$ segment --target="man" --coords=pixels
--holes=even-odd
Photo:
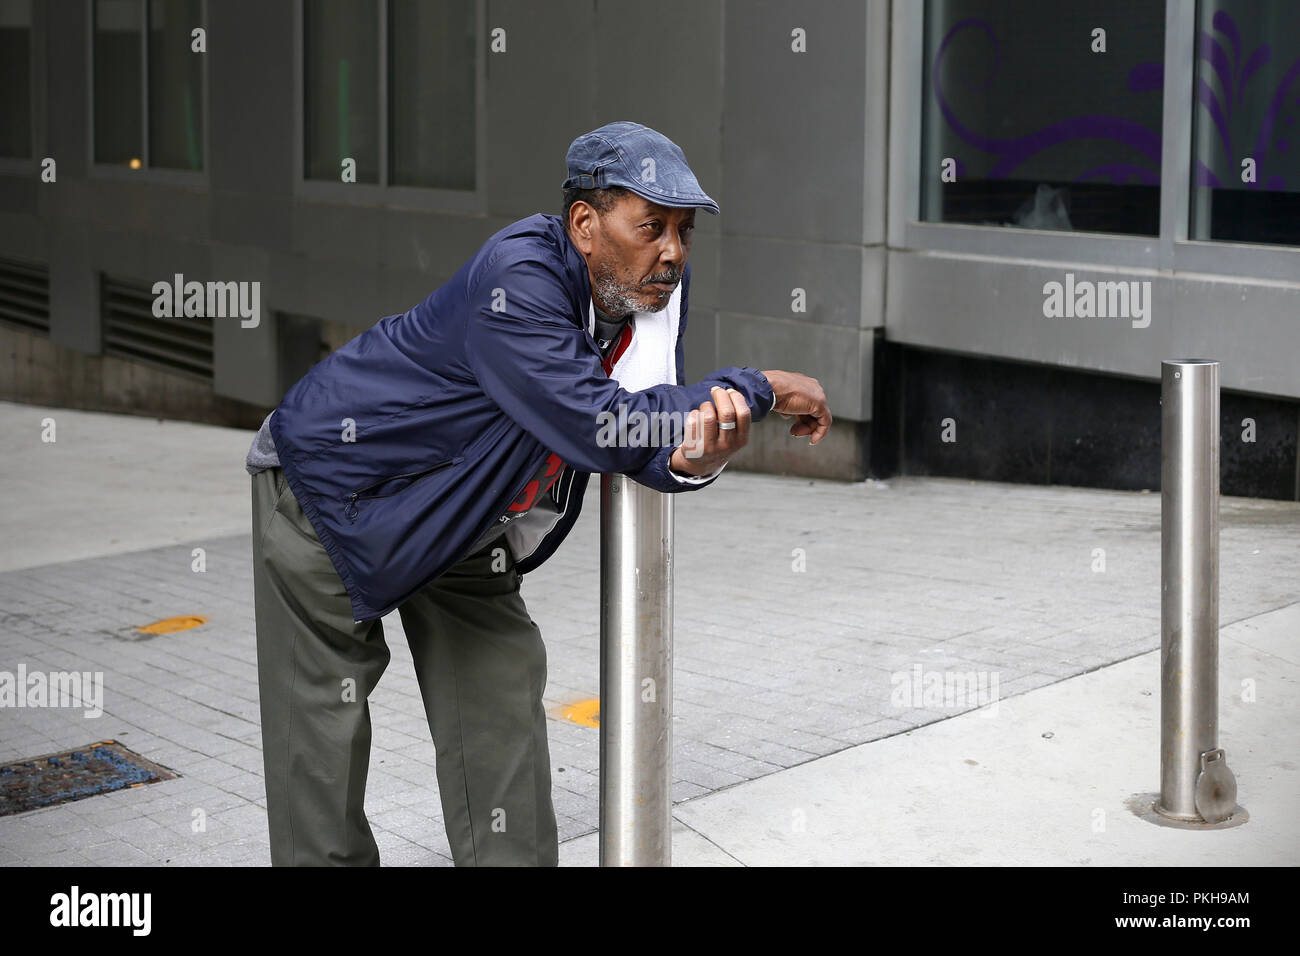
[[[253,482],[254,588],[265,770],[272,863],[378,865],[379,854],[363,808],[370,744],[369,697],[390,658],[380,618],[396,608],[410,645],[437,755],[436,770],[450,845],[456,865],[556,865],[558,852],[544,709],[545,647],[520,595],[521,577],[545,561],[576,522],[591,473],[619,473],[666,493],[692,490],[710,484],[769,410],[799,418],[790,433],[821,441],[832,419],[817,380],[789,372],[726,366],[693,386],[682,385],[690,270],[687,260],[696,208],[717,212],[674,143],[645,126],[621,121],[578,137],[568,151],[564,217],[536,214],[498,231],[440,288],[405,314],[388,316],[320,362],[290,390],[262,426],[245,463]],[[684,420],[686,442],[609,441],[601,425],[618,413]]]

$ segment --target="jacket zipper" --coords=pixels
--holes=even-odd
[[[347,495],[344,513],[351,520],[355,520],[358,513],[356,502],[363,499],[374,499],[391,497],[408,489],[419,480],[445,468],[463,461],[463,457],[459,456],[444,460],[426,469],[420,471],[387,477],[371,485]],[[413,479],[395,491],[384,494],[377,494],[374,490],[392,482],[405,478]]]

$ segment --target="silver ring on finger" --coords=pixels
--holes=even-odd
[[[719,421],[718,426],[719,430],[734,430],[737,426],[736,422],[732,421]]]

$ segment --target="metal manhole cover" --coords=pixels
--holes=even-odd
[[[99,794],[174,778],[179,775],[136,754],[115,740],[105,740],[81,748],[31,758],[0,766],[0,817],[82,799]]]

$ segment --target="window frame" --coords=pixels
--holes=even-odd
[[[1190,240],[1191,163],[1197,5],[1183,0],[1166,0],[1159,234],[1153,237],[1088,232],[1045,230],[922,221],[920,172],[924,85],[924,20],[926,3],[893,3],[891,13],[891,38],[888,207],[887,240],[889,248],[1043,262],[1114,266],[1171,273],[1200,273],[1272,280],[1294,280],[1300,273],[1300,246],[1235,242]]]
[[[164,185],[208,187],[210,183],[210,78],[207,52],[201,54],[200,73],[202,112],[202,169],[195,171],[150,166],[149,119],[149,105],[148,0],[137,0],[140,6],[142,79],[141,94],[142,144],[141,169],[133,170],[117,163],[98,162],[95,155],[95,110],[96,104],[94,47],[95,31],[95,0],[87,0],[86,34],[87,66],[87,174],[90,179],[125,181]],[[201,25],[210,41],[208,0],[199,0]]]
[[[30,0],[31,22],[29,29],[29,135],[30,153],[29,157],[0,156],[0,175],[26,176],[40,171],[43,160],[48,158],[45,133],[45,85],[37,80],[45,76],[45,29],[46,5],[35,0]]]
[[[305,134],[305,71],[304,0],[295,0],[293,24],[294,198],[377,207],[483,214],[487,213],[486,178],[486,7],[485,0],[474,0],[475,32],[475,188],[469,190],[389,184],[390,113],[389,92],[389,0],[375,0],[380,40],[377,60],[379,98],[378,109],[379,183],[353,183],[307,178],[306,173]]]

